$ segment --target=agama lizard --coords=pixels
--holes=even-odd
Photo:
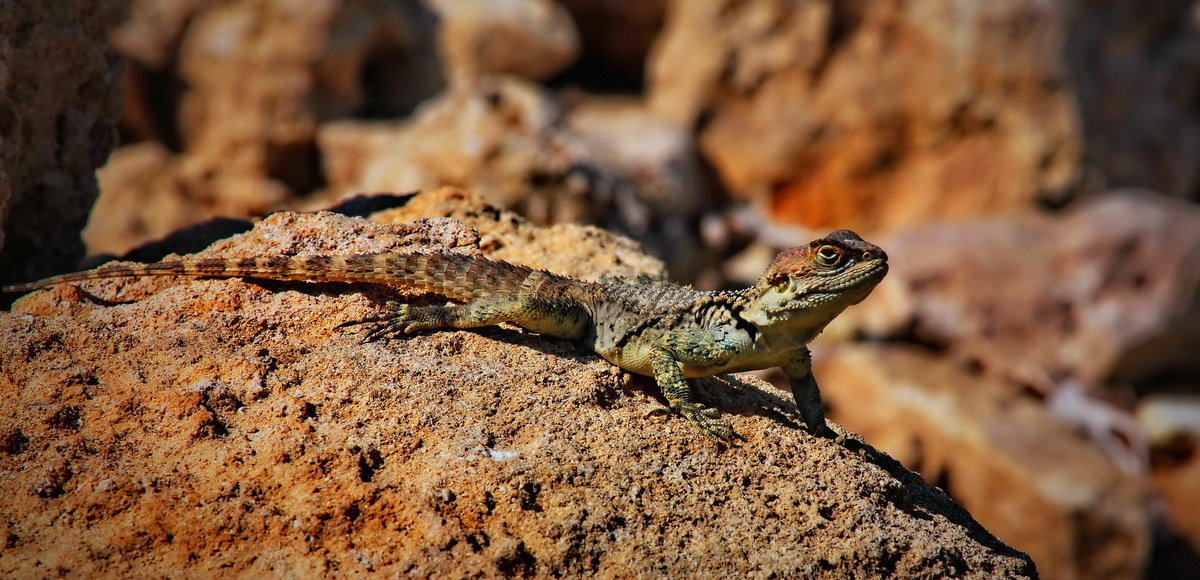
[[[282,256],[235,259],[215,258],[187,258],[142,265],[113,265],[3,288],[7,292],[22,292],[62,283],[100,278],[163,275],[380,283],[420,288],[464,303],[460,305],[393,305],[383,315],[342,324],[374,323],[366,339],[430,330],[475,328],[509,322],[539,334],[581,342],[614,365],[631,372],[654,377],[671,408],[718,442],[726,442],[734,435],[731,426],[716,410],[699,405],[685,379],[782,366],[803,419],[811,433],[830,436],[807,345],[840,311],[863,300],[888,271],[886,253],[848,230],[839,230],[809,244],[782,252],[753,287],[742,290],[708,292],[661,282],[642,283],[637,280],[587,282],[506,262],[448,252],[362,254],[346,256]]]

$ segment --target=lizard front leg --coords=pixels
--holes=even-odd
[[[784,365],[782,369],[788,377],[792,393],[796,404],[809,432],[815,435],[830,437],[837,437],[836,433],[826,425],[824,406],[817,383],[811,371],[811,355],[808,347],[802,347],[791,361]]]
[[[734,354],[733,346],[712,333],[700,330],[673,333],[663,338],[658,345],[649,350],[654,376],[672,410],[689,420],[708,436],[719,442],[725,443],[732,438],[733,430],[728,421],[720,417],[720,412],[713,408],[706,408],[695,401],[694,395],[682,371],[682,365],[709,366],[728,362]]]

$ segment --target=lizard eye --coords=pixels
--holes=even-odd
[[[838,265],[842,258],[842,253],[837,247],[829,245],[824,245],[819,248],[816,253],[816,259],[819,265],[826,267],[832,267]]]

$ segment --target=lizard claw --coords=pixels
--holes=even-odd
[[[705,435],[719,443],[724,444],[729,442],[733,437],[734,432],[731,425],[727,420],[720,417],[720,412],[713,408],[706,408],[694,403],[677,403],[673,409],[700,429]]]
[[[374,324],[363,336],[362,342],[372,342],[384,336],[408,334],[413,329],[409,313],[410,306],[402,303],[389,302],[385,305],[390,309],[384,314],[341,323],[335,328],[341,328],[363,324]]]

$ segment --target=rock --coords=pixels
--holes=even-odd
[[[536,86],[515,79],[494,77],[466,86],[460,86],[421,107],[412,119],[399,123],[344,121],[328,123],[319,128],[318,140],[329,191],[336,196],[367,191],[411,191],[446,185],[468,185],[489,201],[508,207],[516,207],[525,215],[539,222],[580,220],[590,209],[579,187],[572,187],[568,176],[573,166],[584,158],[586,151],[578,139],[562,130],[563,113],[558,104]]]
[[[134,133],[163,140],[131,145],[138,148],[118,157],[105,170],[107,182],[101,198],[102,218],[89,237],[93,252],[121,252],[159,236],[217,216],[244,217],[264,214],[290,196],[310,191],[322,181],[314,138],[318,122],[380,107],[384,101],[396,107],[404,99],[374,94],[405,78],[406,70],[418,71],[423,82],[406,82],[408,108],[442,88],[438,76],[422,59],[431,60],[411,26],[423,15],[391,3],[360,0],[298,3],[281,0],[239,0],[221,3],[197,3],[184,0],[145,0],[133,3],[126,21],[114,32],[113,43],[137,64],[128,85],[142,88],[128,105]],[[149,90],[164,77],[177,79],[178,88]],[[369,74],[383,59],[392,70]],[[375,84],[363,82],[368,74]],[[178,154],[161,154],[177,148]]]
[[[474,575],[863,576],[867,575],[1029,577],[1036,573],[1027,557],[998,542],[944,495],[878,452],[853,453],[831,441],[807,436],[785,415],[791,404],[757,382],[730,377],[704,380],[699,393],[729,413],[744,440],[722,452],[681,419],[646,416],[660,405],[648,380],[623,378],[612,366],[574,345],[506,328],[436,333],[366,344],[337,324],[371,314],[395,292],[380,287],[209,279],[147,278],[90,282],[43,291],[19,300],[13,313],[0,313],[0,393],[0,467],[7,480],[0,511],[22,515],[5,521],[4,575],[279,575]],[[451,248],[474,254],[481,239],[458,222],[441,217],[388,226],[328,213],[273,215],[249,232],[217,243],[204,255],[246,256]],[[587,251],[602,255],[613,238],[595,234],[592,248],[527,246],[527,256],[573,254],[584,271]],[[476,220],[503,216],[479,208]]]
[[[119,82],[122,68],[118,55],[106,45],[106,32],[115,20],[112,9],[97,9],[92,1],[54,0],[45,3],[6,2],[0,13],[0,284],[40,277],[75,267],[85,254],[79,236],[98,191],[93,173],[109,154],[115,143],[115,125],[121,105]]]
[[[581,180],[571,180],[572,167],[586,155],[582,143],[562,130],[562,110],[537,87],[514,79],[490,78],[468,87],[457,88],[423,106],[411,120],[400,123],[341,121],[322,125],[318,137],[330,195],[338,196],[366,191],[411,191],[446,185],[468,185],[490,202],[516,209],[538,222],[578,221],[590,211]]]
[[[492,74],[511,75],[530,80],[542,80],[563,69],[576,59],[579,51],[578,34],[568,13],[553,0],[426,0],[440,18],[439,43],[452,81],[467,82]]]
[[[621,0],[559,0],[560,4],[569,11],[579,31],[582,41],[583,57],[590,61],[591,74],[616,73],[630,83],[641,83],[645,73],[645,63],[653,43],[661,31],[666,11],[667,0],[643,0],[636,2]]]
[[[1195,96],[1200,88],[1200,67],[1196,66],[1200,42],[1200,23],[1194,2],[1183,0],[1162,0],[1149,4],[1135,0],[1107,0],[1101,1],[1057,0],[1069,25],[1064,54],[1066,68],[1080,103],[1080,111],[1087,147],[1089,168],[1100,188],[1147,188],[1173,196],[1200,198],[1200,175],[1195,160],[1200,158],[1200,114],[1195,105]]]
[[[317,121],[347,116],[363,105],[361,74],[373,53],[394,50],[403,45],[405,25],[399,12],[385,3],[327,1],[297,4],[273,0],[266,3],[242,1],[211,8],[194,17],[181,41],[179,73],[189,90],[180,99],[180,117],[189,173],[200,174],[207,172],[281,181],[296,191],[306,191],[317,182],[314,138]]]
[[[265,184],[257,179],[234,175],[218,175],[209,180],[186,179],[187,158],[174,155],[159,143],[149,141],[118,148],[97,175],[103,193],[96,202],[83,235],[91,254],[124,255],[150,241],[159,240],[182,229],[217,217],[263,215],[288,197],[287,189],[279,183]],[[216,186],[224,193],[215,197],[209,196],[209,188]]]
[[[1163,498],[1165,515],[1173,528],[1189,542],[1193,553],[1200,553],[1200,520],[1197,516],[1200,504],[1200,396],[1194,393],[1187,395],[1153,395],[1138,402],[1137,418],[1149,442],[1154,485]]]
[[[1182,331],[1194,319],[1200,282],[1200,210],[1189,204],[1149,194],[1125,191],[1086,199],[1060,215],[1024,214],[956,224],[938,224],[910,230],[879,242],[887,249],[892,267],[885,284],[895,287],[882,294],[901,292],[903,297],[877,303],[874,296],[844,316],[846,325],[871,316],[878,325],[861,324],[871,335],[899,337],[950,351],[959,361],[1005,381],[1047,394],[1066,382],[1076,382],[1091,390],[1114,382],[1144,380],[1166,370],[1200,349],[1200,334]],[[1141,347],[1149,342],[1158,352],[1179,352],[1179,357],[1155,356]],[[897,307],[906,308],[907,316],[899,315]]]
[[[419,219],[450,218],[477,231],[480,236],[479,245],[490,257],[549,271],[564,273],[586,280],[597,280],[606,275],[625,277],[648,276],[654,279],[667,279],[666,270],[662,262],[645,254],[637,244],[628,239],[591,226],[568,224],[558,224],[546,227],[537,226],[515,213],[492,206],[467,190],[450,186],[422,192],[412,197],[402,207],[378,212],[369,217],[372,222],[387,224],[405,224]],[[571,248],[570,252],[549,252],[548,248]]]
[[[1056,198],[1077,180],[1080,150],[1075,103],[1058,61],[1063,35],[1054,5],[1036,0],[984,4],[936,0],[920,0],[900,6],[893,3],[765,0],[671,3],[666,26],[648,65],[650,109],[679,124],[697,127],[702,151],[733,194],[753,200],[774,219],[820,229],[846,227],[865,232],[894,229],[941,218],[961,218],[1034,205],[1039,199]]]
[[[695,222],[712,195],[704,186],[703,169],[686,134],[654,118],[636,105],[586,103],[568,111],[540,87],[509,77],[490,77],[454,89],[423,106],[411,119],[400,123],[353,121],[329,122],[320,128],[318,138],[328,185],[327,194],[309,203],[328,205],[338,198],[365,191],[412,191],[448,185],[469,187],[489,202],[524,215],[536,223],[594,222],[632,237],[666,258],[674,275],[689,281],[705,264],[704,247],[690,223]],[[638,127],[637,139],[622,135],[621,128]]]
[[[1146,568],[1150,555],[1151,533],[1147,483],[1141,475],[1120,470],[1093,443],[1034,401],[1017,395],[995,380],[966,373],[950,361],[907,348],[842,345],[825,350],[814,368],[835,419],[944,489],[1001,539],[1030,554],[1045,578],[1139,577]]]

